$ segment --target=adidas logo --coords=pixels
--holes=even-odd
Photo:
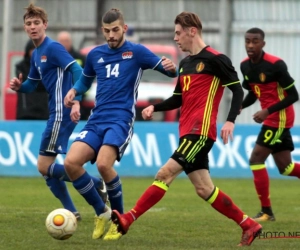
[[[60,146],[59,145],[58,150],[62,150],[62,147]]]
[[[104,61],[102,57],[96,62],[99,63],[103,63]]]

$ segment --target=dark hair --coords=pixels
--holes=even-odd
[[[252,28],[246,31],[246,33],[256,34],[260,34],[263,40],[264,40],[265,36],[265,34],[263,30],[259,28],[255,27],[253,28]]]
[[[183,12],[176,16],[176,17],[174,21],[175,24],[179,24],[181,25],[183,29],[191,27],[196,27],[201,33],[202,29],[202,24],[200,18],[195,13],[189,12]]]
[[[24,23],[26,18],[38,17],[42,19],[43,21],[43,23],[47,23],[48,21],[47,13],[46,12],[43,8],[35,6],[31,3],[28,7],[25,8],[26,12],[23,17]]]
[[[102,24],[105,23],[109,24],[117,20],[120,20],[121,23],[124,23],[124,18],[122,12],[120,10],[116,9],[115,10],[114,8],[110,10],[105,13],[102,18]]]

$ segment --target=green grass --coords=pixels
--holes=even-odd
[[[75,190],[72,186],[68,184],[70,192],[77,207],[84,219],[79,223],[76,233],[69,239],[65,241],[60,241],[53,239],[47,234],[44,224],[47,214],[54,209],[60,207],[60,203],[54,198],[46,186],[42,178],[8,178],[0,177],[0,249],[7,250],[73,250],[104,249],[144,250],[157,249],[161,250],[218,249],[234,249],[240,240],[241,230],[234,222],[221,215],[196,196],[193,188],[188,179],[182,178],[175,181],[162,201],[136,221],[132,226],[127,235],[123,237],[118,241],[108,242],[101,240],[91,240],[94,211]],[[291,180],[271,180],[271,190],[273,206],[277,221],[263,223],[265,232],[296,232],[300,235],[299,215],[300,205],[300,194],[299,181],[295,179]],[[259,203],[251,179],[214,179],[215,184],[222,190],[228,194],[241,209],[250,215],[256,214],[259,209]],[[126,210],[130,209],[144,190],[152,183],[152,178],[123,178],[124,204]],[[261,240],[257,239],[253,242],[252,249],[300,249],[300,239],[277,239]]]

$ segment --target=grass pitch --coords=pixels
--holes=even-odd
[[[212,209],[209,204],[197,197],[188,179],[180,178],[175,181],[162,201],[141,217],[134,223],[127,234],[118,241],[107,242],[102,240],[92,240],[93,222],[94,211],[77,192],[72,185],[68,184],[69,189],[75,203],[83,218],[79,224],[76,232],[69,240],[59,241],[51,238],[46,231],[44,223],[48,213],[57,208],[61,207],[60,203],[51,194],[42,178],[14,178],[0,177],[0,250],[74,250],[97,249],[104,250],[108,249],[143,250],[157,249],[161,250],[218,249],[235,249],[240,240],[242,230],[233,222]],[[300,249],[300,238],[286,238],[270,239],[270,237],[280,234],[280,236],[300,236],[299,214],[300,210],[300,184],[298,179],[282,180],[273,180],[271,182],[271,191],[273,208],[277,221],[262,223],[266,236],[254,241],[251,248],[268,250],[281,249]],[[259,210],[260,206],[251,179],[214,179],[214,183],[222,190],[227,193],[242,210],[251,216],[255,215]],[[123,183],[124,201],[125,210],[130,210],[140,195],[152,182],[154,178],[122,178]]]

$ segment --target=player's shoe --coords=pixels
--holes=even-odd
[[[256,216],[255,215],[252,219],[258,222],[265,221],[274,221],[276,220],[274,215],[269,215],[261,211],[262,212],[259,212]]]
[[[74,216],[75,215],[77,222],[82,220],[82,218],[79,212],[73,212]]]
[[[96,215],[95,214],[94,223],[94,229],[92,237],[93,239],[97,239],[101,238],[104,234],[108,226],[111,221],[111,210],[106,204],[106,211],[98,216]]]
[[[262,231],[262,226],[258,223],[254,221],[252,222],[254,222],[252,226],[246,230],[243,231],[241,240],[238,246],[250,246],[254,239],[260,235]]]
[[[117,240],[121,238],[123,234],[118,231],[118,225],[112,222],[108,231],[104,237],[103,240]]]
[[[117,240],[121,238],[122,236],[126,234],[128,230],[130,225],[128,221],[125,218],[125,217],[120,214],[117,210],[113,210],[111,216],[112,222],[110,227],[107,233],[104,238],[104,240]]]
[[[100,184],[99,188],[96,189],[100,196],[102,200],[105,204],[107,204],[109,200],[108,197],[107,188],[106,190],[106,185],[103,179],[100,178]]]

